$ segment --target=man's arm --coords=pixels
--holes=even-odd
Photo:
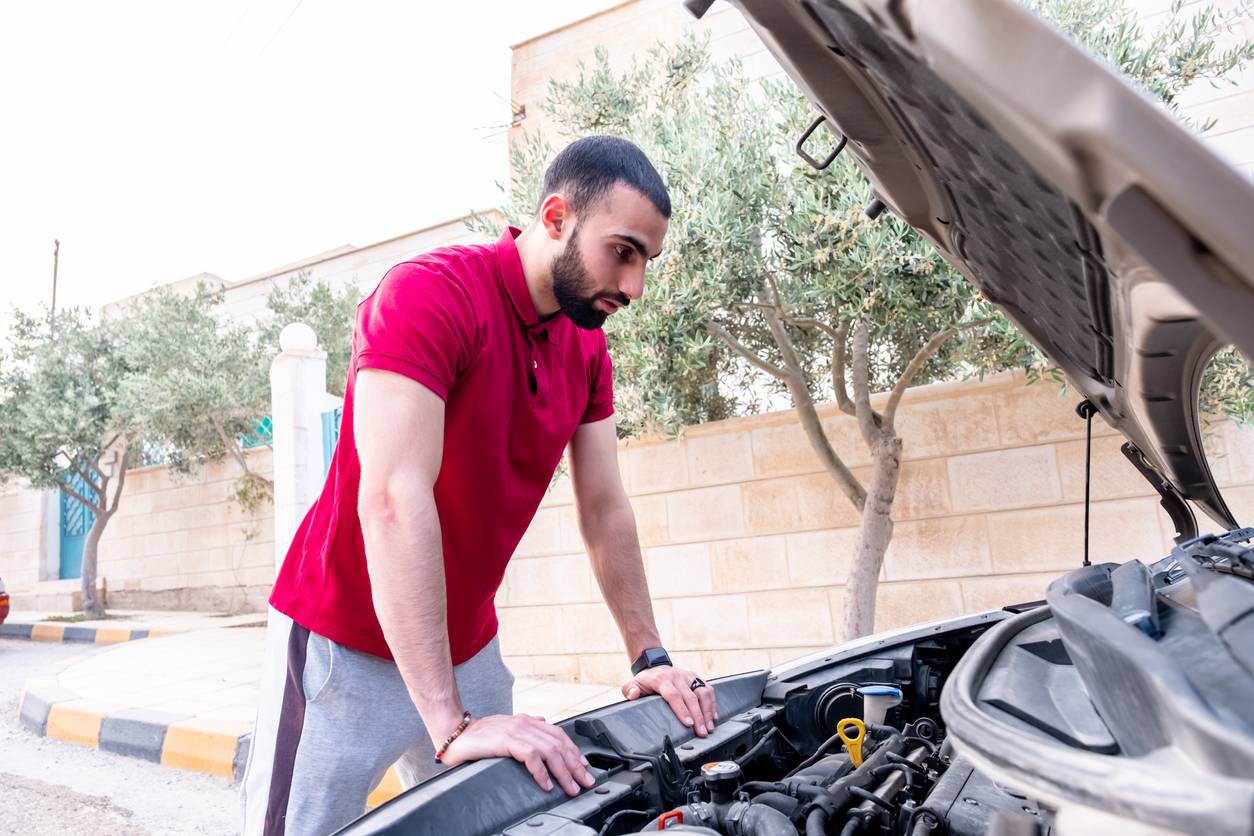
[[[461,721],[463,707],[454,676],[447,631],[446,594],[440,523],[432,491],[441,466],[444,431],[444,401],[428,388],[402,375],[363,368],[356,377],[354,401],[354,432],[361,468],[358,505],[375,612],[404,682],[435,746],[439,746]],[[511,757],[522,762],[545,791],[551,789],[550,772],[570,795],[593,783],[577,747],[564,732],[532,716],[512,715],[476,719],[447,750],[443,762],[450,766],[486,757]]]
[[[644,649],[661,645],[653,614],[632,507],[623,488],[617,460],[617,439],[612,417],[579,426],[570,446],[570,463],[580,527],[598,584],[622,635],[630,659],[634,660]],[[660,694],[685,724],[694,728],[699,736],[705,736],[717,720],[714,690],[707,687],[693,691],[690,686],[696,677],[693,672],[670,667],[648,668],[623,687],[623,694],[632,700],[644,693]]]

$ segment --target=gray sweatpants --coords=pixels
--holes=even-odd
[[[306,629],[271,607],[257,718],[241,790],[245,836],[326,836],[364,814],[367,796],[394,762],[402,785],[408,788],[445,769],[433,761],[434,749],[394,662],[345,647]],[[501,657],[496,637],[474,657],[453,668],[463,703],[476,717],[512,713],[512,676]]]

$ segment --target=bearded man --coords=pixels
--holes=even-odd
[[[601,327],[608,316],[643,296],[646,264],[660,253],[671,210],[667,188],[648,159],[632,142],[598,135],[573,142],[551,162],[534,217],[525,230],[508,227],[494,245],[444,247],[394,266],[358,308],[339,440],[323,490],[294,537],[273,589],[261,699],[242,791],[246,834],[327,834],[363,814],[367,795],[394,761],[403,785],[411,786],[450,766],[491,756],[519,760],[544,790],[575,795],[594,784],[579,750],[560,728],[512,710],[512,677],[499,652],[494,595],[567,447],[580,527],[595,576],[624,641],[633,676],[622,688],[627,699],[658,693],[697,735],[706,736],[717,721],[714,691],[692,672],[676,669],[661,646],[643,569],[635,521],[617,466],[611,362]]]

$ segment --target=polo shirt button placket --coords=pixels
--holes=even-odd
[[[547,387],[542,379],[542,371],[539,359],[543,351],[543,343],[547,335],[547,328],[542,328],[537,330],[527,329],[527,340],[530,356],[530,366],[528,370],[529,382],[536,407],[544,407],[547,403]]]

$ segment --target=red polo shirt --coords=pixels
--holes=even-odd
[[[514,239],[520,231],[509,227],[495,244],[441,248],[391,268],[371,295],[359,304],[339,439],[322,492],[297,531],[276,580],[269,603],[301,625],[338,643],[386,658],[392,657],[374,610],[357,503],[361,469],[354,440],[354,383],[360,368],[381,369],[413,378],[446,401],[443,464],[433,491],[441,523],[447,595],[447,621],[453,664],[461,664],[483,648],[498,631],[494,599],[507,563],[533,517],[562,454],[580,423],[600,420],[613,414],[611,368],[603,331],[579,329],[562,314],[539,321],[527,287]],[[428,591],[413,589],[415,601]],[[417,431],[398,425],[396,433]]]

